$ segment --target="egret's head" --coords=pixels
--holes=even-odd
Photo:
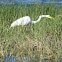
[[[49,18],[54,19],[53,17],[49,16]]]
[[[49,15],[41,15],[41,17],[45,17],[53,19],[55,19]]]

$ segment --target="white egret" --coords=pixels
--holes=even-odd
[[[34,21],[33,22],[29,16],[27,16],[23,17],[19,19],[18,19],[11,24],[10,28],[13,27],[22,25],[23,27],[25,25],[38,23],[41,19],[43,17],[55,19],[49,15],[40,15],[38,19],[39,20]]]

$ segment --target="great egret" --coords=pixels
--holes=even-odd
[[[23,27],[25,25],[38,23],[41,19],[43,17],[55,19],[49,15],[40,15],[38,19],[39,20],[34,21],[33,22],[29,16],[27,16],[23,17],[19,19],[18,19],[11,24],[10,28],[13,27],[22,25]]]

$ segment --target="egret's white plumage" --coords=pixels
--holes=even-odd
[[[34,21],[33,22],[29,16],[27,16],[23,17],[19,19],[18,19],[12,23],[10,27],[20,26],[20,25],[24,26],[25,25],[38,23],[41,19],[43,17],[55,19],[49,15],[40,15],[38,19],[39,20]]]

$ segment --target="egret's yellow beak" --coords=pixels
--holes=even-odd
[[[54,19],[54,18],[50,16],[50,18]]]

